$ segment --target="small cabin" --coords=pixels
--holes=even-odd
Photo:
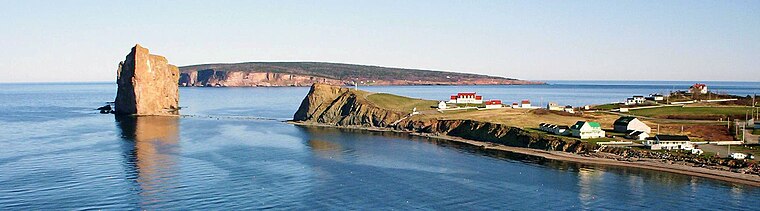
[[[445,101],[440,101],[438,105],[438,109],[442,110],[447,109],[447,105]]]

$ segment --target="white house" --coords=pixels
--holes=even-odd
[[[531,102],[528,100],[522,100],[520,104],[520,108],[531,108],[532,106],[531,107]]]
[[[629,131],[631,132],[627,133],[626,138],[631,139],[639,140],[643,141],[650,137],[649,133],[644,131]]]
[[[691,86],[690,85],[689,91],[690,93],[694,93],[707,94],[708,92],[707,85],[705,84],[697,83]]]
[[[575,111],[573,107],[569,105],[568,105],[564,107],[564,112],[571,113],[575,113]]]
[[[653,139],[651,138],[643,143],[645,144],[643,145],[650,146],[652,150],[690,150],[694,149],[693,145],[688,137],[689,136],[677,135],[656,135]]]
[[[494,108],[501,108],[502,106],[502,101],[500,100],[488,100],[483,104],[485,104],[485,108],[489,109]]]
[[[579,121],[574,125],[570,127],[570,128],[572,135],[572,136],[577,137],[581,139],[600,138],[605,136],[605,132],[606,131],[602,130],[601,125],[597,122],[591,122]]]
[[[558,111],[562,111],[563,109],[563,107],[558,104],[554,102],[549,102],[547,106],[547,110]]]
[[[442,110],[447,108],[447,106],[446,102],[442,101],[440,101],[438,105],[438,109],[441,109]]]
[[[648,100],[655,101],[664,101],[664,96],[660,94],[650,94],[649,97],[645,98]]]
[[[632,98],[627,98],[624,103],[624,105],[635,105],[636,103],[634,99]]]
[[[483,103],[482,96],[478,95],[474,92],[461,92],[451,96],[450,97],[449,103],[464,104],[481,104]]]
[[[637,95],[630,98],[629,99],[628,97],[624,103],[626,105],[632,105],[643,104],[646,100],[644,96]]]
[[[651,133],[651,128],[641,121],[634,117],[620,117],[613,124],[614,128],[613,128],[615,132],[639,131],[643,131],[647,133]]]

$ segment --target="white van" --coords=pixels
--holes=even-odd
[[[730,158],[738,160],[742,160],[746,158],[747,155],[742,153],[731,153]]]

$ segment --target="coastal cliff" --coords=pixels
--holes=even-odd
[[[342,126],[357,125],[372,127],[388,127],[394,122],[403,118],[406,114],[402,112],[394,111],[383,109],[373,104],[366,99],[367,92],[323,84],[313,84],[308,94],[301,104],[298,110],[294,115],[293,119],[296,121],[305,121]]]
[[[249,62],[245,63],[221,64],[205,64],[180,67],[181,76],[178,82],[179,86],[213,87],[267,86],[310,86],[316,83],[335,85],[342,85],[357,84],[365,86],[380,85],[500,85],[523,84],[544,84],[543,82],[529,81],[503,77],[453,72],[385,67],[335,63],[313,62]]]
[[[589,145],[578,140],[569,139],[530,132],[520,128],[501,124],[469,120],[424,119],[411,116],[411,112],[403,112],[382,108],[366,98],[373,93],[323,84],[314,84],[295,114],[293,120],[307,123],[343,126],[377,127],[402,131],[435,134],[441,134],[473,140],[501,144],[509,146],[580,153],[586,152],[590,149]]]
[[[132,48],[130,53],[126,57],[124,61],[120,62],[117,72],[117,83],[118,87],[117,94],[114,104],[114,113],[119,114],[150,115],[177,115],[179,98],[178,87],[175,81],[179,80],[179,71],[176,66],[169,64],[166,57],[150,54],[148,49],[144,48],[138,44]]]
[[[506,124],[472,119],[468,115],[458,118],[454,116],[444,117],[438,116],[436,110],[426,110],[417,115],[411,115],[412,111],[400,111],[397,107],[408,108],[403,100],[382,105],[370,99],[379,94],[324,84],[314,84],[294,115],[293,122],[304,125],[333,126],[340,127],[405,132],[434,137],[450,137],[525,149],[567,152],[594,160],[587,162],[626,166],[633,165],[637,167],[689,174],[702,171],[737,172],[743,174],[760,175],[760,166],[750,162],[713,157],[703,157],[679,152],[657,151],[629,148],[604,147],[575,138],[555,135]],[[676,171],[670,168],[670,165],[693,167],[701,170]],[[709,175],[700,173],[696,175],[712,178],[720,173]],[[489,149],[488,145],[476,144]],[[569,160],[579,160],[575,157]]]

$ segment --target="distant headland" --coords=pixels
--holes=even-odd
[[[245,63],[213,64],[204,64],[179,67],[181,74],[179,81],[179,86],[214,87],[240,87],[263,86],[310,86],[315,83],[320,83],[334,85],[358,85],[362,86],[383,85],[507,85],[544,84],[544,82],[522,80],[504,77],[452,72],[428,70],[372,66],[351,64],[316,62],[247,62]]]

